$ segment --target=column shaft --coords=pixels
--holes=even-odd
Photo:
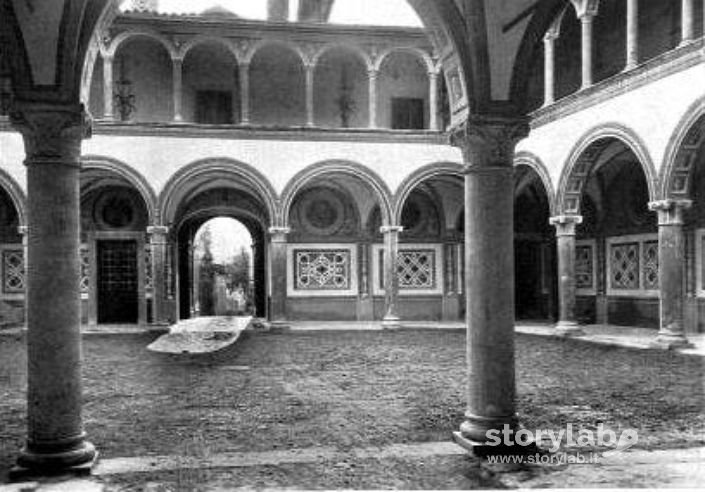
[[[85,441],[82,420],[82,395],[81,372],[82,361],[80,325],[79,192],[80,146],[86,131],[86,121],[81,108],[70,106],[20,105],[13,115],[13,123],[23,135],[25,140],[28,190],[28,245],[29,267],[27,274],[27,348],[28,370],[27,411],[27,443],[18,460],[20,466],[44,470],[68,468],[93,461],[95,448]]]
[[[376,129],[378,124],[377,121],[377,90],[378,70],[368,70],[369,88],[369,129]]]
[[[685,209],[690,207],[692,203],[688,200],[666,200],[658,202],[653,202],[649,204],[650,209],[659,212],[659,278],[660,300],[660,329],[654,344],[666,348],[682,347],[690,345],[686,337],[684,327],[685,271],[685,252],[682,214]]]
[[[113,85],[114,87],[113,75],[114,59],[110,56],[105,56],[103,59],[103,85],[104,107],[104,112],[103,117],[107,120],[111,120],[114,118],[113,101]]]
[[[694,5],[693,0],[682,0],[681,7],[681,44],[686,44],[690,42],[694,39]]]
[[[547,34],[544,38],[544,107],[553,104],[555,100],[555,36]]]
[[[575,249],[576,245],[575,232],[576,225],[582,222],[582,216],[559,216],[551,219],[551,224],[556,227],[557,235],[558,268],[559,284],[559,319],[556,329],[559,334],[569,336],[582,335],[583,331],[579,328],[576,316],[576,292],[575,269]]]
[[[250,125],[250,109],[249,98],[250,96],[249,63],[242,63],[239,65],[240,99],[241,112],[240,115],[240,124],[245,125]]]
[[[287,235],[290,231],[286,228],[270,228],[270,274],[271,288],[270,309],[269,311],[271,324],[276,327],[285,327],[287,319],[287,311],[286,307],[287,295]]]
[[[627,0],[627,28],[626,51],[626,63],[625,70],[630,70],[636,67],[638,63],[639,52],[638,39],[638,14],[639,0]]]
[[[381,231],[384,236],[384,274],[385,296],[385,313],[382,323],[383,327],[388,328],[396,328],[400,326],[400,318],[398,312],[398,306],[399,284],[397,264],[399,234],[404,229],[399,226],[382,226]]]
[[[589,14],[584,14],[581,18],[582,48],[582,84],[581,89],[585,89],[591,86],[593,83],[592,51],[593,39],[593,15]]]
[[[439,73],[434,71],[428,73],[429,79],[429,130],[440,130],[438,114],[439,110],[438,105],[438,81]]]
[[[306,98],[306,126],[311,127],[315,126],[314,101],[314,81],[315,67],[312,65],[306,65],[305,70]]]
[[[173,98],[174,114],[173,118],[174,122],[182,122],[183,120],[182,110],[183,92],[182,84],[183,68],[183,60],[177,58],[172,60],[173,66]]]
[[[515,143],[529,131],[526,122],[520,119],[478,117],[471,120],[451,138],[462,147],[466,167],[465,188],[465,275],[467,326],[467,408],[464,421],[455,437],[459,444],[470,449],[488,444],[488,431],[515,430],[517,425],[515,409],[514,336],[514,239],[513,223],[514,188],[512,163]]]

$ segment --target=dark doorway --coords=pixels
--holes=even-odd
[[[137,246],[136,240],[102,240],[97,242],[97,259],[98,318],[98,323],[138,323],[138,305],[139,301],[138,290]]]
[[[219,91],[205,90],[196,92],[196,112],[195,119],[196,123],[207,124],[230,124],[233,122],[232,117],[232,96],[231,92]]]
[[[424,103],[423,99],[411,98],[392,98],[392,129],[424,129]]]
[[[553,261],[551,248],[546,244],[538,241],[524,240],[516,240],[515,245],[515,300],[516,318],[522,320],[545,320],[553,317],[553,302],[554,293],[551,288],[551,280],[554,274],[552,266]]]

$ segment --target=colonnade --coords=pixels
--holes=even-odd
[[[25,142],[28,188],[28,245],[29,267],[27,282],[28,425],[26,445],[18,460],[21,466],[43,470],[89,466],[96,457],[95,447],[86,440],[82,422],[79,235],[80,231],[80,164],[81,140],[88,135],[89,125],[81,106],[18,102],[12,114],[12,124],[22,132]],[[516,426],[514,389],[513,222],[513,147],[528,129],[525,121],[500,118],[478,118],[468,121],[453,137],[454,143],[462,148],[466,165],[465,188],[466,231],[465,242],[465,264],[474,274],[465,278],[469,332],[467,337],[468,367],[468,408],[464,422],[456,437],[461,444],[471,446],[484,441],[487,430],[507,425]],[[273,292],[286,292],[281,273],[286,261],[286,229],[272,229],[270,246]],[[162,286],[167,228],[151,227],[148,231],[154,255],[155,280]],[[389,256],[394,254],[401,227],[383,228]],[[282,318],[284,311],[279,299],[272,298],[271,317],[276,322]],[[395,319],[394,299],[390,299],[385,320],[393,323]],[[388,260],[387,285],[394,281],[394,262]],[[163,312],[158,301],[154,313]]]
[[[659,294],[659,332],[653,342],[654,346],[665,348],[682,348],[690,345],[685,333],[684,321],[685,287],[685,242],[683,228],[683,212],[692,206],[692,200],[678,199],[667,199],[649,203],[649,209],[658,214],[658,236]],[[556,328],[558,334],[569,336],[578,336],[583,334],[576,318],[575,227],[582,222],[582,215],[566,215],[551,218],[550,222],[556,229],[558,252],[559,292],[559,318]]]
[[[599,2],[594,0],[571,0],[575,7],[577,16],[581,23],[581,91],[593,86],[593,51],[594,35],[593,30],[594,20],[599,12]],[[546,33],[543,38],[544,48],[544,107],[555,103],[555,81],[556,77],[555,52],[555,44],[560,35],[560,23],[563,16],[559,16],[556,22]],[[626,0],[626,35],[625,72],[633,69],[639,64],[639,0]],[[681,0],[681,21],[680,46],[686,45],[694,40],[694,27],[695,23],[694,10],[694,0]],[[705,15],[703,21],[705,23]]]
[[[242,60],[238,64],[239,76],[239,102],[240,108],[239,115],[235,114],[232,119],[242,126],[251,126],[250,71],[251,62]],[[173,113],[172,122],[177,123],[184,122],[183,107],[183,57],[172,56],[172,75]],[[114,85],[114,55],[103,54],[103,96],[104,118],[109,121],[115,118],[113,89]],[[305,126],[310,127],[315,127],[315,97],[314,88],[316,63],[307,61],[304,65],[305,81]],[[429,130],[440,130],[438,89],[440,69],[426,71],[429,83]],[[380,68],[369,68],[367,72],[369,102],[369,110],[368,129],[378,129],[377,117],[379,102],[378,89]]]

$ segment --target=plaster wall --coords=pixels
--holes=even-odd
[[[569,115],[533,129],[528,137],[517,144],[517,151],[528,151],[539,157],[548,169],[554,190],[558,188],[562,171],[568,163],[578,141],[601,127],[610,126],[622,126],[634,132],[642,142],[657,171],[661,171],[667,146],[679,123],[687,114],[689,107],[703,95],[702,89],[705,85],[705,71],[700,64],[588,107]]]

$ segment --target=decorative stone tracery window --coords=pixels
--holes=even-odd
[[[618,296],[633,296],[642,297],[658,295],[658,242],[656,234],[617,237],[607,238],[607,262],[608,294]]]
[[[80,290],[82,298],[86,298],[89,296],[90,284],[90,251],[88,245],[81,245],[80,252],[79,251],[80,259]]]
[[[596,276],[595,272],[596,258],[596,244],[594,240],[581,240],[576,242],[575,268],[576,284],[577,293],[580,295],[594,295],[596,291]]]
[[[2,292],[3,296],[10,295],[24,294],[26,282],[23,249],[21,245],[17,246],[2,246],[0,250],[2,263]]]
[[[357,294],[357,245],[339,244],[288,244],[287,278],[288,286],[287,290],[289,296],[348,296]]]
[[[406,295],[439,295],[443,293],[444,278],[443,273],[443,247],[439,244],[410,244],[400,244],[397,259],[397,272],[399,283],[399,293]],[[374,295],[384,295],[384,245],[373,245],[373,254],[375,259],[373,267],[374,283]]]

